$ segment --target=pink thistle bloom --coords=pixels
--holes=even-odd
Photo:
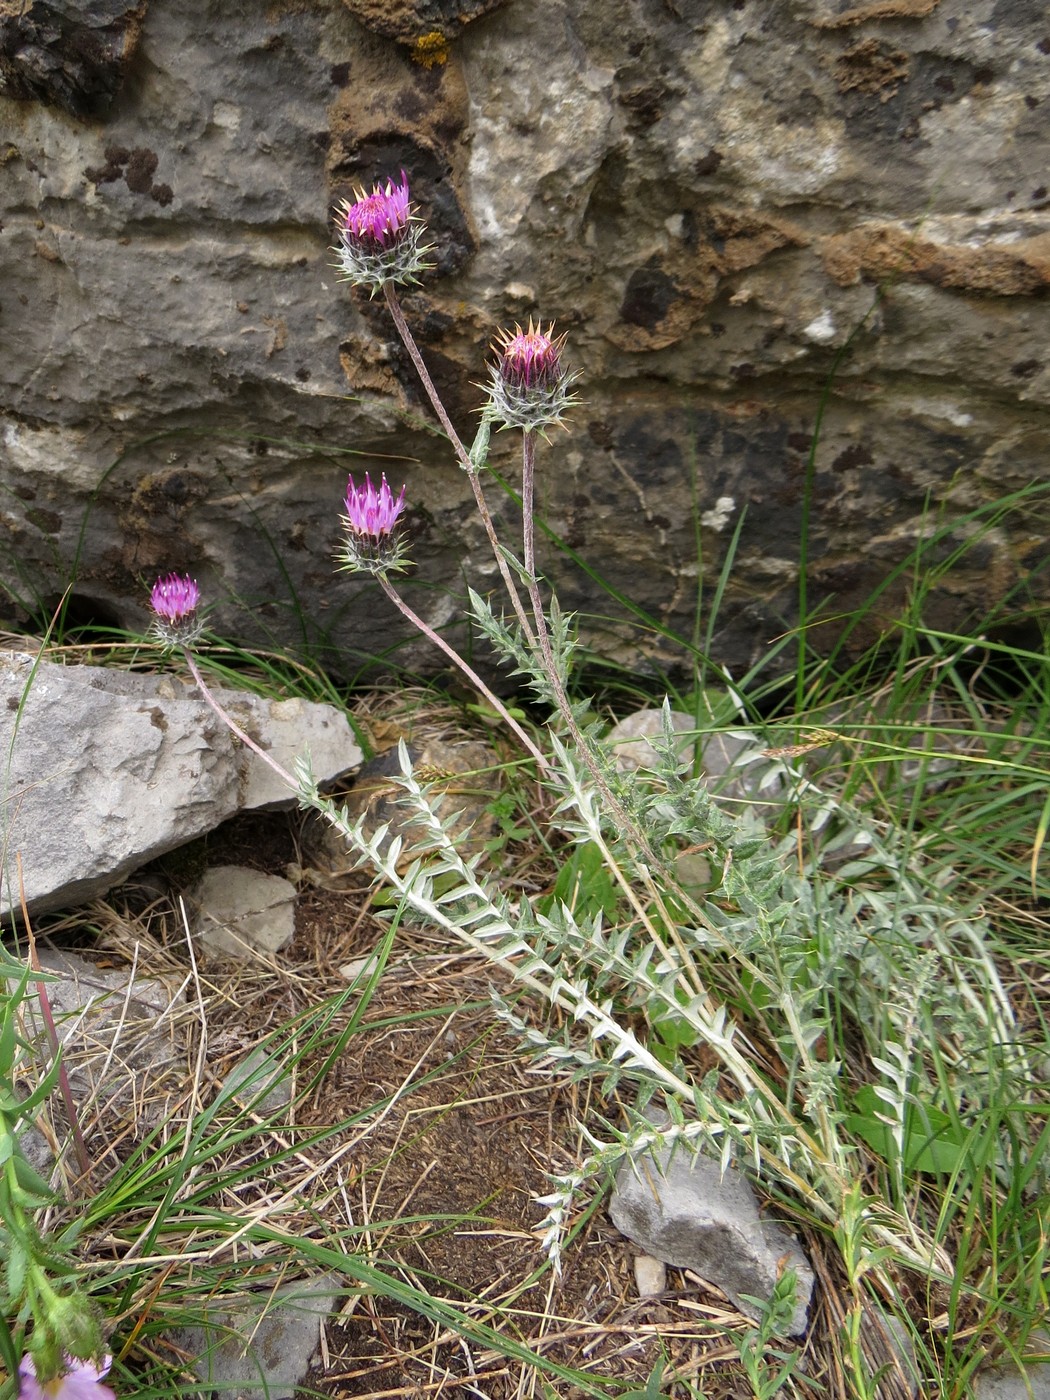
[[[166,648],[192,645],[203,633],[203,622],[196,616],[200,598],[200,591],[196,581],[189,577],[173,573],[157,579],[150,593],[150,605],[154,615],[152,634]]]
[[[490,365],[489,404],[486,413],[505,427],[521,427],[525,432],[540,431],[560,422],[566,410],[577,401],[570,388],[578,376],[563,367],[561,358],[566,336],[555,337],[553,321],[545,330],[530,318],[527,331],[516,324],[513,331],[501,330],[492,346],[497,361]]]
[[[350,475],[345,500],[346,516],[344,520],[346,535],[344,554],[345,567],[354,571],[364,571],[378,574],[401,568],[401,544],[393,533],[393,527],[404,509],[406,488],[402,487],[400,495],[395,497],[383,474],[378,492],[366,472],[364,488],[357,487]]]
[[[368,287],[372,295],[389,282],[416,283],[419,273],[429,266],[425,255],[432,250],[421,244],[423,226],[412,216],[407,176],[402,169],[400,185],[388,179],[384,190],[382,182],[375,184],[370,195],[360,188],[354,191],[355,199],[340,204],[337,228],[340,246],[334,250],[342,276],[355,284]]]
[[[350,475],[345,503],[351,529],[358,535],[378,538],[389,534],[394,524],[404,508],[406,488],[403,486],[399,497],[395,500],[384,474],[378,493],[374,488],[366,471],[365,488],[358,489]]]
[[[150,600],[151,608],[158,618],[172,624],[180,623],[194,613],[200,601],[200,590],[195,580],[172,573],[165,577],[158,578],[152,589]]]
[[[35,1366],[32,1356],[24,1355],[20,1364],[18,1400],[116,1400],[115,1392],[111,1388],[100,1383],[110,1370],[111,1357],[105,1356],[100,1367],[92,1362],[65,1356],[65,1370],[58,1376],[43,1382],[37,1379]]]
[[[499,371],[504,381],[525,388],[546,387],[557,381],[561,374],[560,359],[566,336],[554,337],[554,323],[550,324],[546,333],[530,319],[527,332],[517,324],[513,333],[502,329],[493,348],[499,357]]]
[[[362,189],[355,191],[357,198],[355,202],[344,206],[344,237],[366,246],[384,248],[398,239],[407,228],[410,220],[409,191],[406,173],[402,170],[400,186],[395,186],[389,179],[384,193],[380,184],[375,185],[371,194],[367,196]]]

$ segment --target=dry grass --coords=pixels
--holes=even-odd
[[[149,1131],[181,1153],[233,1068],[286,1027],[303,1026],[281,1038],[292,1098],[284,1110],[229,1108],[229,1150],[186,1169],[160,1236],[151,1236],[158,1212],[130,1200],[124,1217],[109,1216],[80,1245],[89,1268],[138,1261],[135,1286],[116,1322],[137,1336],[142,1357],[177,1366],[178,1354],[152,1322],[192,1312],[195,1271],[210,1280],[226,1272],[229,1298],[271,1289],[302,1267],[289,1254],[289,1241],[325,1243],[372,1262],[540,1355],[619,1393],[643,1386],[660,1357],[668,1364],[663,1393],[687,1394],[691,1384],[716,1397],[746,1393],[732,1336],[749,1325],[723,1297],[689,1274],[671,1271],[667,1292],[652,1300],[637,1297],[632,1248],[589,1202],[561,1279],[548,1269],[534,1233],[550,1170],[567,1171],[577,1159],[577,1123],[587,1117],[586,1087],[531,1065],[490,1014],[491,964],[442,946],[427,930],[403,925],[360,1024],[321,1078],[316,1073],[358,1002],[349,996],[320,1044],[295,1059],[309,1035],[309,1013],[347,992],[340,968],[373,952],[387,929],[370,914],[370,886],[348,879],[340,890],[303,885],[296,939],[285,955],[246,963],[192,959],[176,902],[103,902],[47,929],[46,940],[60,945],[91,930],[95,956],[108,966],[137,967],[180,988],[167,1019],[173,1052],[147,1081],[121,1041],[142,1031],[126,1019],[113,1061],[124,1063],[127,1091],[97,1102],[85,1125],[94,1160],[91,1188],[100,1191]],[[498,1399],[542,1393],[536,1369],[462,1337],[382,1295],[350,1289],[342,1310],[324,1329],[321,1359],[303,1391],[329,1396],[474,1394]],[[270,815],[236,819],[209,843],[208,860],[239,860],[279,872],[303,853],[296,818]],[[799,1394],[838,1394],[817,1322],[806,1347]],[[179,1222],[178,1201],[194,1202],[210,1180],[217,1184],[208,1206],[238,1218],[239,1229],[219,1233]],[[65,1160],[66,1188],[74,1202],[86,1189]],[[546,1394],[585,1394],[586,1388],[547,1382]],[[261,1223],[272,1236],[268,1245],[251,1236]]]
[[[164,1022],[171,1049],[159,1072],[144,1080],[132,1047],[150,1028],[124,1021],[109,1058],[125,1065],[125,1090],[96,1098],[85,1126],[95,1161],[90,1184],[78,1179],[64,1161],[68,1199],[104,1192],[145,1139],[172,1174],[173,1195],[132,1191],[118,1209],[110,1203],[80,1241],[81,1255],[99,1277],[114,1267],[129,1283],[112,1318],[130,1366],[184,1368],[170,1332],[210,1296],[266,1298],[280,1282],[312,1270],[311,1247],[334,1249],[348,1262],[347,1294],[341,1310],[323,1329],[320,1359],[302,1393],[326,1396],[565,1396],[642,1390],[659,1362],[665,1365],[661,1394],[731,1397],[750,1394],[736,1340],[752,1325],[702,1279],[672,1269],[664,1294],[638,1297],[633,1247],[608,1224],[600,1201],[583,1199],[562,1277],[549,1270],[536,1237],[550,1172],[567,1173],[581,1158],[578,1128],[594,1107],[616,1120],[616,1102],[589,1103],[590,1088],[529,1062],[491,1014],[490,987],[513,999],[514,989],[494,967],[411,922],[399,925],[382,975],[360,1008],[367,971],[352,991],[344,969],[363,966],[388,935],[389,921],[376,919],[368,873],[302,880],[295,940],[283,954],[244,962],[195,958],[177,898],[205,864],[241,863],[271,873],[310,869],[310,846],[298,815],[247,814],[148,871],[118,896],[48,927],[48,940],[85,944],[107,965],[136,968],[179,989]],[[849,1303],[840,1261],[823,1238],[796,1223],[820,1282],[790,1394],[846,1400],[855,1394],[843,1357],[841,1337]],[[462,1317],[579,1376],[578,1383],[544,1377],[535,1366],[351,1280],[361,1261],[459,1310]],[[229,1074],[260,1048],[279,1062],[290,1094],[284,1107],[221,1100]],[[406,691],[393,714],[378,700],[361,712],[378,748],[396,741],[409,725],[444,732],[453,714]],[[887,1367],[875,1393],[883,1400],[902,1400],[908,1393],[883,1323],[870,1313],[862,1325],[863,1348],[873,1365]],[[537,843],[524,840],[499,852],[504,879],[535,892],[554,876],[554,867]],[[201,1151],[200,1124],[207,1122],[207,1151]],[[46,1222],[60,1228],[76,1209]]]

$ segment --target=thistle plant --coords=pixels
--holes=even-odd
[[[495,998],[495,1010],[539,1057],[610,1090],[630,1087],[624,1122],[596,1122],[587,1132],[591,1153],[575,1170],[552,1184],[542,1236],[556,1264],[575,1192],[589,1179],[650,1148],[677,1143],[741,1166],[837,1240],[852,1288],[892,1293],[894,1271],[905,1267],[948,1282],[955,1264],[944,1243],[912,1217],[909,1127],[935,1103],[957,1093],[956,1124],[964,1134],[987,1102],[987,1085],[969,1068],[978,1049],[995,1076],[1025,1098],[1031,1069],[1014,1048],[1013,1014],[987,953],[980,919],[951,913],[952,937],[944,935],[949,901],[891,835],[818,788],[784,757],[750,754],[757,787],[776,780],[802,822],[864,852],[831,881],[795,847],[725,813],[700,778],[683,770],[668,710],[661,756],[650,771],[620,774],[569,695],[574,632],[538,573],[535,543],[535,482],[538,447],[573,407],[576,375],[565,363],[566,338],[536,319],[496,333],[479,428],[468,450],[449,419],[403,313],[397,290],[424,272],[423,227],[412,214],[405,173],[342,207],[338,226],[340,266],[348,281],[384,299],[458,464],[467,474],[506,594],[509,613],[471,589],[471,616],[503,661],[525,680],[550,713],[545,730],[529,733],[461,656],[408,605],[392,582],[410,563],[403,533],[407,490],[350,479],[345,495],[340,568],[372,577],[389,601],[483,693],[537,769],[552,798],[552,820],[572,848],[596,852],[614,889],[617,918],[505,894],[462,855],[437,794],[413,773],[406,748],[401,752],[403,801],[426,844],[409,852],[384,829],[374,834],[319,792],[306,759],[289,775],[226,715],[208,690],[191,653],[200,597],[192,580],[170,575],[153,589],[154,632],[166,647],[181,647],[204,696],[240,737],[343,836],[356,858],[392,887],[405,908],[505,969],[518,985],[561,1013],[558,1031],[522,1018],[510,1002]],[[492,429],[521,434],[522,498],[520,557],[498,538],[484,492]],[[703,848],[713,874],[701,894],[678,880],[673,859],[684,848]],[[789,1365],[770,1371],[760,1359],[761,1328],[747,1344],[755,1388],[770,1394],[788,1379]],[[888,1170],[880,1192],[860,1168],[861,1146],[879,1141]],[[714,1068],[699,1075],[687,1050],[700,1046]],[[786,1275],[774,1308],[791,1310],[793,1282]],[[858,879],[875,870],[882,884]]]

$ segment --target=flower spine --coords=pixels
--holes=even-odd
[[[578,375],[565,369],[560,360],[566,336],[555,337],[553,322],[545,331],[530,319],[527,331],[515,324],[513,332],[502,328],[491,348],[497,359],[490,365],[489,400],[487,411],[493,420],[505,427],[518,427],[527,432],[540,431],[560,423],[566,410],[578,401],[570,391]]]
[[[338,246],[334,250],[341,275],[356,285],[367,287],[372,296],[387,283],[417,283],[419,274],[429,266],[424,258],[431,248],[421,245],[425,227],[412,215],[407,177],[403,170],[399,186],[388,179],[384,190],[382,182],[375,185],[370,195],[360,188],[354,191],[354,200],[340,203],[337,221]]]

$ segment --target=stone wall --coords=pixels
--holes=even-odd
[[[438,663],[370,586],[333,572],[347,469],[408,481],[412,601],[437,626],[456,616],[466,577],[482,590],[493,580],[465,481],[444,447],[382,308],[338,284],[331,267],[331,208],[356,186],[405,169],[436,246],[434,272],[405,306],[461,431],[469,435],[495,327],[537,313],[567,332],[583,400],[568,434],[540,449],[540,500],[549,525],[574,552],[668,628],[692,633],[700,534],[703,577],[713,583],[745,507],[731,582],[713,635],[716,656],[739,669],[759,658],[795,618],[807,458],[822,406],[810,521],[809,595],[834,613],[863,601],[939,522],[960,520],[943,553],[974,531],[968,513],[1047,474],[1050,23],[1036,0],[465,0],[138,0],[28,0],[0,9],[1,582],[15,601],[0,603],[0,625],[54,604],[71,577],[80,615],[143,626],[145,587],[161,570],[190,569],[215,604],[214,626],[246,642],[308,646],[348,676],[386,656],[421,667]],[[1029,508],[1002,521],[935,592],[932,621],[960,628],[998,599],[1047,601],[1045,516]],[[672,664],[680,652],[650,629],[643,636],[570,555],[549,546],[543,562],[601,650],[635,666]],[[512,484],[517,464],[508,434],[493,461]],[[907,579],[882,596],[886,616],[898,608]],[[496,486],[493,498],[513,529],[514,508]]]

